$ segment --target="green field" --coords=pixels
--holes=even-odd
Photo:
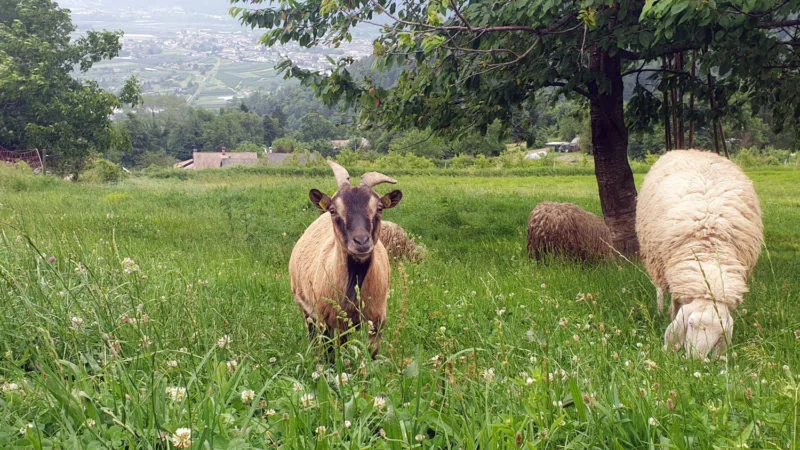
[[[557,261],[537,265],[525,256],[526,216],[539,200],[570,201],[599,213],[595,179],[590,176],[534,176],[496,177],[397,175],[405,199],[383,217],[401,224],[428,248],[428,258],[419,263],[394,263],[388,321],[381,353],[375,362],[368,358],[365,332],[358,332],[338,351],[335,364],[324,364],[319,349],[309,345],[302,316],[291,298],[287,265],[293,244],[316,215],[306,196],[311,187],[334,192],[334,177],[291,176],[247,170],[225,170],[196,173],[187,180],[132,178],[113,186],[78,184],[0,170],[0,448],[165,448],[186,444],[175,431],[188,427],[194,448],[607,448],[797,448],[800,413],[800,279],[800,172],[784,170],[749,171],[762,201],[767,246],[751,279],[751,290],[735,317],[734,340],[726,359],[702,363],[662,349],[662,336],[669,319],[655,312],[655,290],[639,263],[620,261],[593,266]]]

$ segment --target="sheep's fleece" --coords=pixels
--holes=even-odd
[[[636,227],[642,259],[657,290],[658,309],[663,310],[663,292],[670,292],[672,297],[670,310],[673,320],[665,332],[665,345],[676,349],[682,346],[690,357],[703,359],[712,351],[715,357],[725,352],[733,331],[732,313],[742,301],[747,288],[747,280],[758,259],[763,239],[763,228],[758,198],[750,180],[739,167],[727,159],[713,153],[694,150],[675,150],[666,153],[653,166],[645,178],[638,197]]]

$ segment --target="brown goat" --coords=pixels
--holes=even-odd
[[[574,258],[585,261],[602,259],[612,255],[611,238],[610,230],[601,218],[571,203],[540,202],[530,214],[528,225],[527,246],[529,257],[539,260],[547,253]]]
[[[332,198],[315,189],[310,190],[309,197],[313,204],[323,212],[308,228],[295,245],[289,261],[289,269],[294,300],[302,310],[308,324],[309,336],[313,337],[319,325],[330,339],[335,331],[345,331],[364,322],[368,322],[373,359],[379,351],[383,325],[385,325],[390,275],[389,256],[379,237],[383,210],[396,206],[402,198],[402,192],[397,189],[381,197],[373,191],[373,186],[382,183],[396,183],[396,180],[375,172],[366,173],[361,177],[361,186],[351,187],[348,172],[341,166],[328,160],[337,180],[338,191]]]

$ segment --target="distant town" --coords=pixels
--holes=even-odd
[[[97,81],[104,88],[114,91],[120,89],[126,79],[132,75],[139,77],[145,96],[153,96],[170,94],[184,97],[189,104],[201,107],[216,108],[224,106],[233,98],[241,98],[255,91],[273,91],[286,83],[281,75],[272,68],[287,57],[303,68],[324,71],[330,67],[329,57],[335,59],[346,56],[358,59],[372,54],[372,41],[376,35],[368,30],[356,30],[351,41],[337,48],[329,47],[306,49],[295,44],[269,48],[258,42],[265,31],[242,26],[231,16],[188,12],[180,7],[140,9],[102,9],[90,4],[72,6],[72,15],[79,32],[95,29],[121,30],[125,33],[121,52],[117,58],[96,64],[88,73],[78,75]]]

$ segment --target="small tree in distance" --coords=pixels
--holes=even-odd
[[[390,127],[430,129],[442,135],[468,129],[484,130],[494,120],[511,123],[513,109],[536,96],[542,89],[553,89],[568,97],[582,96],[588,100],[596,175],[604,218],[611,229],[615,247],[624,254],[635,254],[639,246],[634,231],[636,196],[634,180],[627,158],[628,136],[623,103],[623,76],[644,74],[655,83],[673,83],[699,90],[697,80],[725,77],[727,84],[751,88],[763,101],[781,96],[784,112],[800,104],[796,80],[797,60],[795,51],[800,1],[728,0],[701,2],[686,0],[596,0],[562,1],[521,0],[497,2],[493,0],[434,0],[423,2],[388,0],[316,0],[276,1],[261,9],[262,0],[248,0],[245,7],[230,8],[243,24],[268,29],[262,41],[268,46],[295,42],[307,48],[350,40],[352,28],[361,23],[375,23],[381,34],[373,43],[379,69],[403,67],[397,86],[385,89],[368,78],[354,80],[347,68],[354,62],[350,56],[338,60],[330,75],[309,71],[286,61],[278,67],[312,87],[324,101],[360,105],[363,121]],[[662,64],[690,51],[695,55],[691,77],[682,64]],[[639,95],[653,95],[643,88]],[[708,83],[712,95],[717,88]]]

